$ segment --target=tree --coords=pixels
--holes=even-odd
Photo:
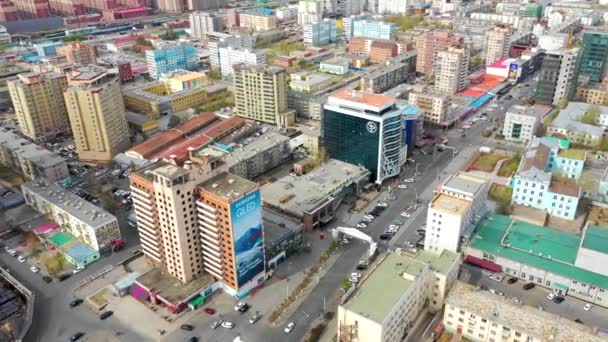
[[[212,80],[220,80],[221,78],[221,74],[219,69],[209,69],[207,72],[207,77]]]
[[[140,38],[136,40],[136,45],[140,45],[144,46],[153,47],[153,45],[150,41],[143,38]]]
[[[170,28],[171,29],[167,30],[165,34],[163,39],[166,40],[174,40],[178,39],[178,35]]]
[[[588,109],[581,119],[580,121],[583,123],[595,125],[597,122],[600,114],[600,110],[598,106],[594,105],[588,107]]]
[[[481,56],[478,55],[471,58],[469,67],[470,69],[474,69],[478,67],[482,64],[483,60],[482,60]]]
[[[87,40],[87,38],[85,35],[79,34],[73,34],[64,37],[60,39],[62,42],[66,42],[81,41]]]
[[[401,31],[406,31],[415,27],[423,21],[424,17],[420,15],[409,16],[403,15],[397,15],[399,16],[394,16],[387,19],[388,22],[393,23],[397,25]]]
[[[169,120],[168,126],[171,128],[172,128],[180,124],[181,123],[181,119],[177,116],[176,115],[172,115]]]

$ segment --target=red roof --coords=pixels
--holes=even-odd
[[[152,8],[140,6],[142,7],[136,7],[125,9],[120,9],[114,10],[114,13],[122,13],[120,14],[139,12],[144,12],[152,10],[150,9]]]
[[[205,130],[205,135],[212,139],[217,139],[221,138],[231,132],[235,130],[244,125],[245,120],[239,117],[232,117],[228,119],[215,124],[211,126]]]
[[[505,80],[505,78],[500,76],[490,75],[484,72],[480,74],[481,83],[470,83],[465,90],[456,95],[476,97],[476,98],[486,93],[492,89]]]
[[[139,39],[152,40],[157,40],[161,38],[149,35],[132,35],[134,36],[129,36],[116,39],[114,41],[115,44],[122,44],[131,42],[136,41]]]
[[[219,118],[213,113],[203,113],[192,119],[180,124],[175,127],[175,129],[181,132],[186,135],[203,128],[207,126],[212,122],[216,121]]]
[[[164,148],[169,144],[178,140],[182,135],[180,132],[173,130],[169,130],[153,137],[131,148],[128,152],[132,152],[138,154],[143,158],[147,158],[156,152]]]
[[[152,159],[160,158],[169,159],[174,155],[177,162],[180,163],[186,160],[188,156],[188,149],[191,148],[197,149],[198,148],[205,145],[211,141],[203,132],[199,132],[198,134],[192,137],[182,139],[178,142],[174,144],[170,147],[152,156],[151,160]]]
[[[501,58],[503,59],[499,59],[492,63],[489,67],[494,68],[500,68],[505,67],[505,60],[507,60],[507,58]]]

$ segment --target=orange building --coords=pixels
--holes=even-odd
[[[397,56],[398,52],[398,48],[397,44],[391,41],[372,41],[370,49],[370,61],[374,63],[383,63],[389,60],[393,57]]]

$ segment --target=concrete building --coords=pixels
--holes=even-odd
[[[369,20],[373,19],[372,15],[368,13],[362,13],[362,14],[346,16],[342,19],[343,23],[342,28],[343,26],[343,31],[344,37],[347,41],[348,40],[353,37],[354,33],[354,26],[355,22],[365,20]]]
[[[276,270],[279,265],[291,256],[300,252],[305,248],[304,237],[304,226],[302,222],[293,218],[275,211],[267,208],[263,208],[264,244],[266,268],[268,270],[272,269]]]
[[[542,113],[536,110],[532,107],[527,107],[520,105],[513,105],[507,112],[505,116],[504,124],[502,133],[506,140],[521,143],[527,144],[532,138],[538,134],[542,124]]]
[[[203,268],[217,280],[221,281],[225,291],[239,298],[245,297],[252,290],[263,284],[265,276],[264,230],[263,226],[261,193],[256,183],[228,173],[222,173],[200,184],[196,189],[196,205],[203,257]]]
[[[21,189],[28,205],[40,213],[47,215],[65,231],[80,239],[96,251],[103,251],[111,249],[112,243],[121,239],[120,229],[116,218],[105,210],[79,197],[68,190],[45,179],[41,179],[22,184]]]
[[[435,74],[435,89],[441,92],[444,92],[450,95],[465,89],[467,82],[469,63],[469,50],[463,46],[450,46],[445,50],[441,51],[437,54],[437,58]]]
[[[261,66],[267,63],[267,57],[265,53],[260,50],[238,49],[231,47],[224,48],[220,48],[219,51],[220,68],[223,76],[233,76],[235,65],[244,64],[248,66]]]
[[[337,75],[344,75],[351,71],[349,70],[350,64],[348,60],[341,58],[336,57],[328,60],[324,60],[319,63],[319,71],[327,73]]]
[[[563,341],[580,341],[599,342],[606,339],[603,333],[594,333],[592,328],[572,321],[561,316],[539,310],[531,306],[519,304],[508,298],[487,292],[470,285],[456,281],[446,300],[445,310],[443,316],[443,326],[447,331],[475,341],[487,342],[500,340],[515,341],[546,341],[550,340]]]
[[[217,33],[211,33],[207,35],[207,47],[210,51],[210,63],[213,68],[220,68],[221,65],[220,60],[220,48],[231,47],[235,49],[253,49],[254,41],[252,36],[248,34],[236,34],[232,35],[223,33],[215,32]]]
[[[447,121],[447,115],[451,101],[448,95],[434,91],[423,91],[419,92],[411,92],[409,95],[408,101],[410,105],[415,106],[421,109],[423,113],[424,121],[433,124],[437,125]]]
[[[0,22],[7,22],[18,21],[19,19],[16,6],[13,2],[2,2],[4,3],[0,3]]]
[[[239,14],[239,23],[240,27],[244,27],[250,29],[254,31],[262,31],[269,30],[273,29],[277,27],[277,18],[272,14],[267,14],[257,10],[252,10],[254,11]]]
[[[97,64],[97,59],[98,55],[97,48],[95,45],[79,42],[71,42],[66,45],[58,48],[61,54],[65,55],[69,63],[74,63],[75,65],[84,66],[91,64]]]
[[[430,31],[432,32],[427,32],[421,35],[416,38],[416,49],[417,53],[416,70],[417,72],[426,74],[428,75],[433,74],[438,52],[444,50],[453,45],[459,45],[463,43],[464,39],[461,35],[455,34],[450,31]]]
[[[577,87],[576,100],[578,101],[585,102],[590,104],[603,105],[608,105],[608,85],[605,81],[601,84],[585,85],[580,85]]]
[[[415,65],[417,55],[415,51],[411,51],[400,55],[386,62],[386,66],[380,68],[366,74],[361,77],[361,90],[367,92],[378,93],[382,93],[402,83],[415,76]]]
[[[456,281],[460,262],[458,254],[446,251],[438,255],[434,255],[423,251],[415,255],[397,252],[389,254],[367,275],[360,282],[351,293],[347,293],[346,298],[338,307],[337,320],[337,333],[339,341],[382,342],[399,341],[410,332],[415,323],[418,316],[427,306],[430,311],[439,311],[449,290]]]
[[[167,84],[170,92],[176,92],[204,87],[207,85],[207,79],[206,74],[198,72],[190,72],[192,71],[178,69],[161,75],[160,81]]]
[[[228,171],[232,174],[248,179],[255,179],[272,169],[286,162],[290,157],[291,153],[290,144],[290,138],[284,135],[274,132],[269,132],[257,138],[247,145],[233,151],[224,158]]]
[[[542,62],[539,78],[537,84],[535,97],[537,103],[557,105],[565,101],[571,100],[574,96],[576,91],[576,86],[579,50],[574,48],[572,49],[567,49],[547,51]]]
[[[556,33],[550,32],[552,33],[547,33],[540,35],[538,42],[538,47],[545,50],[556,50],[566,48],[569,39],[569,35],[565,33]]]
[[[488,186],[486,180],[462,172],[448,177],[444,182],[435,196],[429,203],[427,213],[427,230],[424,242],[424,250],[437,254],[445,250],[459,253],[461,242],[468,240],[477,224],[487,211],[486,205]]]
[[[572,143],[593,147],[600,145],[604,136],[605,131],[608,124],[608,109],[604,106],[595,106],[599,111],[596,124],[592,124],[581,122],[582,117],[590,110],[591,105],[580,102],[569,102],[567,107],[561,110],[558,115],[547,128],[547,134],[565,138]]]
[[[264,206],[288,216],[300,220],[304,225],[306,231],[312,231],[330,222],[334,217],[336,210],[345,196],[360,194],[369,180],[370,173],[365,168],[330,158],[328,161],[302,176],[295,176],[287,175],[271,183],[265,184],[261,189]]]
[[[53,182],[64,180],[70,176],[67,165],[66,160],[37,145],[25,139],[10,131],[0,128],[0,162],[9,168],[29,179],[46,179]]]
[[[557,27],[563,23],[566,19],[566,15],[563,11],[555,10],[557,11],[552,11],[547,17],[547,26],[549,29],[553,29]]]
[[[296,5],[289,5],[287,6],[278,8],[275,10],[275,14],[278,20],[283,22],[288,21],[290,21],[294,19],[297,19],[298,15],[298,6]]]
[[[237,115],[243,117],[254,120],[268,123],[282,127],[286,127],[295,121],[295,111],[287,109],[287,82],[285,69],[277,67],[249,66],[241,64],[234,67],[235,71],[234,78],[235,100],[235,107]]]
[[[491,30],[486,32],[485,37],[485,59],[486,65],[492,64],[498,60],[509,57],[509,50],[511,41],[512,31],[511,27],[506,25],[497,25]]]
[[[312,23],[321,21],[323,17],[323,10],[322,3],[317,0],[300,0],[298,3],[298,17],[297,21],[299,25],[304,25]]]
[[[329,44],[336,42],[337,38],[336,29],[336,19],[325,19],[321,21],[305,24],[303,30],[303,42],[310,46],[317,47]]]
[[[584,31],[582,42],[583,44],[578,71],[579,76],[588,76],[591,83],[597,83],[601,81],[605,73],[606,65],[606,61],[608,54],[608,31]]]
[[[50,16],[50,10],[48,1],[36,0],[18,0],[14,2],[19,18],[23,20],[26,19],[35,19],[46,18]]]
[[[412,11],[414,6],[417,4],[417,0],[378,0],[378,8],[377,13],[385,15],[394,14],[404,14],[404,15],[408,14]]]
[[[117,154],[128,148],[130,144],[130,140],[124,105],[119,81],[116,75],[110,75],[104,68],[90,65],[90,66],[74,69],[68,77],[68,87],[64,91],[64,96],[75,144],[80,160],[85,161],[106,163],[111,160]]]
[[[291,79],[289,85],[290,89],[294,91],[308,93],[313,93],[325,88],[331,84],[333,77],[322,74],[317,73],[313,73],[306,71],[302,71],[300,72],[292,73],[290,76]]]
[[[7,81],[8,88],[21,133],[36,142],[44,142],[48,140],[53,139],[59,134],[70,134],[68,115],[63,98],[63,91],[67,86],[67,76],[54,73],[39,74],[35,73],[19,74],[17,79]]]
[[[394,98],[388,96],[356,91],[349,89],[343,89],[330,96],[324,107],[323,122],[323,140],[327,151],[333,158],[357,165],[361,165],[371,172],[373,182],[380,184],[387,178],[400,174],[402,166],[406,160],[407,148],[401,127],[403,119],[403,109],[397,106]]]
[[[36,51],[39,57],[49,57],[56,56],[57,54],[57,48],[65,45],[65,43],[61,42],[43,42],[45,43],[40,43],[35,45]]]
[[[397,56],[399,52],[399,48],[397,44],[391,41],[383,41],[375,40],[371,42],[369,52],[370,50],[370,62],[375,63],[384,63]]]
[[[222,32],[222,27],[221,18],[217,15],[213,13],[209,12],[192,12],[189,17],[190,27],[190,33],[194,38],[199,39],[205,39],[208,33],[217,32]]]
[[[369,39],[373,39],[390,40],[394,39],[397,28],[394,23],[388,23],[383,21],[369,20],[355,20],[352,24],[352,37],[360,37]]]
[[[178,69],[193,70],[198,67],[198,57],[197,52],[193,44],[189,42],[164,42],[156,44],[154,49],[150,50],[146,50],[146,61],[149,75],[154,78],[159,79],[162,74]]]

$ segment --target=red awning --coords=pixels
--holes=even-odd
[[[470,255],[466,255],[464,261],[467,263],[495,272],[501,272],[502,268],[501,266],[495,263],[488,260],[481,259]]]

